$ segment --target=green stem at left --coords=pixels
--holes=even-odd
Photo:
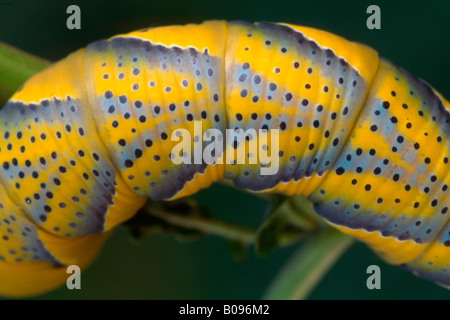
[[[29,78],[33,75],[42,70],[50,64],[50,62],[3,43],[0,42],[0,106],[5,103],[12,94]]]

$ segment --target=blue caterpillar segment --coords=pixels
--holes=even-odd
[[[130,189],[141,196],[147,196],[154,200],[172,199],[196,174],[205,174],[206,163],[174,166],[171,160],[175,155],[171,153],[176,142],[171,142],[171,133],[181,126],[193,133],[193,121],[201,121],[203,129],[215,128],[225,132],[226,118],[223,108],[223,59],[209,55],[207,48],[202,53],[193,48],[185,49],[153,44],[147,40],[124,37],[118,37],[111,40],[94,43],[86,49],[85,72],[90,90],[89,95],[95,119],[99,126],[101,138],[120,173]]]
[[[11,102],[5,106],[4,112],[8,113],[8,122],[4,122],[4,138],[1,144],[2,170],[1,181],[14,202],[18,203],[32,221],[50,232],[66,237],[77,236],[104,231],[105,215],[115,193],[115,187],[117,183],[114,179],[116,171],[109,160],[109,157],[96,136],[96,130],[88,109],[80,101],[72,100],[69,95],[64,102],[58,99],[44,100],[39,104],[24,105],[20,102]],[[72,184],[73,179],[81,182],[77,184]],[[57,210],[62,214],[51,214]],[[39,150],[35,149],[34,145],[39,145]],[[57,170],[48,170],[53,167]]]
[[[54,263],[58,263],[45,248],[38,235],[35,224],[27,218],[23,212],[14,204],[8,196],[5,189],[0,186],[0,236],[2,243],[0,250],[0,261],[10,262],[31,262],[44,261]]]
[[[415,272],[419,276],[448,287],[450,286],[449,277],[450,268],[449,264],[450,256],[449,252],[450,240],[450,222],[447,222],[436,237],[434,242],[430,243],[428,247],[416,258],[412,261],[401,265],[407,270]]]
[[[314,203],[315,210],[334,226],[368,244],[388,262],[399,265],[441,285],[450,286],[450,234],[448,206],[449,103],[427,84],[378,56],[374,50],[323,31],[286,24],[210,21],[203,24],[145,29],[92,43],[32,78],[11,99],[0,113],[0,294],[19,296],[35,294],[54,288],[66,280],[65,267],[73,263],[85,267],[96,255],[111,229],[131,217],[148,200],[169,200],[190,195],[221,179],[231,180],[238,187],[252,191],[305,195]],[[210,161],[198,155],[197,151],[207,149],[212,141],[217,144]],[[181,139],[186,148],[178,148]]]
[[[54,90],[54,95],[49,98],[34,99],[31,101],[11,100],[1,112],[8,115],[2,118],[2,139],[0,143],[0,155],[2,162],[0,180],[10,197],[33,222],[49,232],[59,236],[75,237],[105,231],[105,216],[119,192],[116,170],[100,140],[85,93],[71,92],[62,87]],[[32,86],[22,89],[21,94],[34,91]],[[58,82],[52,78],[53,83]]]
[[[316,42],[287,26],[265,23],[255,25],[246,23],[231,23],[228,30],[227,53],[227,79],[226,83],[228,119],[230,128],[240,127],[245,131],[249,129],[278,129],[280,145],[277,151],[281,169],[275,174],[261,176],[256,165],[230,166],[226,168],[225,177],[234,180],[237,186],[255,191],[275,189],[278,185],[292,185],[290,193],[303,193],[305,189],[313,188],[333,165],[352,128],[348,124],[354,122],[364,102],[371,79],[364,79],[359,72],[342,57],[338,57],[332,50],[320,47]]]
[[[423,253],[433,241],[441,242],[444,246],[450,246],[450,235],[440,232],[449,219],[448,210],[448,169],[449,146],[443,138],[447,136],[450,117],[441,100],[428,85],[388,62],[382,60],[364,108],[357,120],[357,125],[339,157],[329,178],[309,197],[315,204],[315,210],[332,223],[356,230],[379,234],[386,243],[392,238],[398,240],[398,246],[406,248],[402,254],[385,253],[385,258],[394,263],[407,263]],[[447,258],[443,269],[448,269],[450,262]],[[442,283],[450,286],[450,281],[446,280]],[[367,144],[367,138],[372,142]]]

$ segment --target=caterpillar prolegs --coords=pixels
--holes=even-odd
[[[252,191],[305,195],[313,202],[315,210],[331,224],[368,244],[389,263],[400,265],[444,286],[450,286],[450,231],[448,207],[448,144],[449,103],[427,84],[381,57],[372,49],[320,30],[286,24],[210,21],[202,24],[145,29],[93,43],[31,78],[8,102],[0,112],[0,294],[15,296],[31,295],[50,290],[66,282],[66,265],[86,266],[95,257],[110,230],[134,215],[147,199],[168,200],[190,195],[220,179],[230,180],[238,187]],[[277,146],[269,140],[262,148],[276,156],[278,167],[273,174],[263,175],[260,170],[268,163],[204,162],[188,164],[174,162],[177,130],[183,129],[192,135],[192,150],[200,139],[194,128],[200,122],[202,137],[210,128],[224,132],[228,129],[279,131]],[[258,135],[224,142],[223,156],[250,148],[253,140],[262,138]],[[254,155],[249,152],[243,155],[247,161]]]

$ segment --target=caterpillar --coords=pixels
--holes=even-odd
[[[148,199],[156,201],[171,200],[190,195],[221,179],[230,180],[238,187],[249,191],[304,195],[314,204],[314,210],[336,228],[366,243],[388,262],[402,267],[443,286],[450,286],[450,229],[448,207],[449,154],[448,131],[450,104],[428,84],[383,58],[373,49],[321,30],[281,23],[259,23],[208,21],[201,24],[149,28],[95,42],[61,60],[30,79],[11,97],[0,113],[0,295],[27,296],[52,290],[66,281],[66,266],[75,264],[83,268],[95,258],[112,229],[134,215]],[[268,151],[279,166],[272,174],[260,174],[269,164],[260,160],[251,164],[251,152],[241,155],[242,162],[219,162],[217,158],[251,148],[251,142],[262,138],[261,134],[246,135],[245,139],[226,141],[214,161],[188,164],[174,160],[187,154],[174,155],[179,129],[192,134],[192,155],[197,144],[207,147],[208,130],[238,129],[247,132],[252,129],[279,133],[278,144],[270,140],[255,152]],[[201,132],[196,132],[195,123],[201,123]]]

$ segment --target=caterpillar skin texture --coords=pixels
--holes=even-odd
[[[285,24],[210,21],[199,25],[176,26],[147,29],[93,43],[31,78],[9,101],[0,113],[0,294],[14,296],[38,294],[62,285],[67,280],[66,265],[76,264],[83,267],[94,259],[110,230],[132,216],[148,200],[168,200],[190,195],[220,179],[229,179],[242,189],[307,196],[314,204],[315,210],[334,226],[366,243],[388,262],[399,265],[443,286],[450,286],[450,231],[448,207],[449,103],[427,84],[382,58],[372,49],[320,30]],[[208,129],[279,129],[279,171],[274,175],[260,175],[261,164],[173,164],[171,151],[178,141],[171,141],[171,134],[181,127],[194,134],[194,121],[202,121],[203,133]],[[235,152],[233,141],[227,142],[223,153]]]

